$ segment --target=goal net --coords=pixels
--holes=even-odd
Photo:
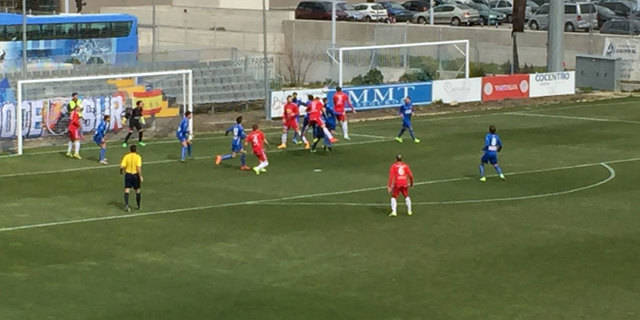
[[[173,135],[184,112],[193,110],[193,76],[191,70],[174,70],[169,71],[138,73],[18,80],[16,86],[15,101],[6,101],[0,107],[0,152],[21,155],[31,147],[54,146],[64,144],[68,141],[69,105],[72,93],[78,93],[82,105],[81,132],[84,143],[92,143],[92,136],[105,115],[110,115],[111,121],[108,129],[110,140],[115,139],[113,135],[124,134],[126,127],[122,117],[126,109],[134,106],[138,100],[144,102],[143,113],[145,120],[145,132],[152,137],[169,137]],[[193,133],[193,119],[189,125]]]
[[[448,41],[383,45],[351,47],[344,47],[328,51],[338,65],[337,78],[338,85],[369,85],[404,82],[419,82],[444,79],[469,78],[469,40]]]

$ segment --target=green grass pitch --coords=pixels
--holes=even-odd
[[[22,157],[0,158],[0,319],[529,319],[640,319],[640,99],[627,98],[596,102],[414,118],[414,126],[422,144],[393,142],[400,119],[351,124],[352,142],[340,141],[334,152],[310,154],[295,147],[278,153],[279,132],[270,129],[269,172],[263,175],[238,171],[238,158],[215,167],[212,156],[229,151],[230,138],[219,135],[198,135],[194,143],[195,160],[178,163],[179,144],[172,140],[152,142],[140,150],[144,160],[143,210],[127,215],[122,209],[122,180],[116,165],[98,166],[96,150],[87,142],[82,153],[86,160],[67,160],[60,149],[31,149]],[[395,153],[402,153],[414,172],[418,185],[411,190],[415,215],[408,217],[401,198],[398,218],[387,217],[389,199],[384,188]],[[495,124],[505,146],[499,157],[507,179],[506,183],[491,175],[486,183],[479,182],[477,169],[488,124]],[[114,165],[125,151],[114,142],[106,155]],[[256,165],[255,156],[248,155],[249,165]]]

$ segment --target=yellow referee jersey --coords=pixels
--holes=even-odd
[[[128,153],[122,159],[120,167],[124,169],[126,173],[131,174],[137,174],[138,172],[137,168],[142,166],[142,158],[139,154],[135,153]]]

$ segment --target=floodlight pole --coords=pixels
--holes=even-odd
[[[156,15],[156,1],[152,0],[152,63],[156,63],[156,49],[157,51],[156,44],[157,40]]]
[[[332,3],[332,12],[331,37],[332,35],[331,42],[331,48],[334,49],[335,49],[336,45],[336,0],[333,0]]]
[[[68,14],[69,14],[70,6],[70,0],[65,0],[65,13]]]
[[[263,52],[264,58],[263,56],[264,86],[264,98],[265,96],[264,107],[267,120],[271,120],[270,103],[269,90],[270,90],[269,86],[268,71],[268,64],[267,29],[266,0],[262,0],[263,14]]]
[[[563,71],[562,63],[564,56],[564,48],[563,37],[564,27],[563,23],[564,13],[564,2],[561,0],[550,0],[549,27],[547,49],[547,64],[549,72],[556,72]]]
[[[27,77],[26,76],[27,68],[27,17],[26,0],[22,0],[22,70],[23,78]]]
[[[430,0],[430,25],[434,25],[434,0]]]

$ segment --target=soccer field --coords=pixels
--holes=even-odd
[[[67,160],[62,149],[30,149],[21,157],[0,158],[0,319],[567,319],[640,319],[640,118],[640,98],[627,98],[597,102],[442,115],[414,118],[414,128],[422,143],[392,141],[400,127],[401,119],[352,123],[352,141],[340,141],[333,151],[312,154],[295,146],[283,152],[274,149],[279,140],[278,130],[266,130],[270,141],[268,174],[238,171],[238,158],[215,167],[212,156],[229,151],[230,138],[219,134],[198,135],[194,143],[194,160],[178,163],[180,148],[176,140],[152,141],[140,150],[144,160],[143,209],[128,214],[122,210],[122,181],[117,164],[125,150],[113,142],[107,154],[112,166],[97,165],[97,149],[87,142],[82,151],[85,160]],[[417,182],[411,193],[414,216],[407,216],[403,200],[399,200],[399,217],[391,218],[385,186],[390,166],[399,152],[411,166]],[[487,126],[495,124],[505,146],[499,157],[508,181],[497,180],[490,165],[488,182],[478,182],[478,166]],[[247,156],[249,165],[257,164],[254,155]]]

